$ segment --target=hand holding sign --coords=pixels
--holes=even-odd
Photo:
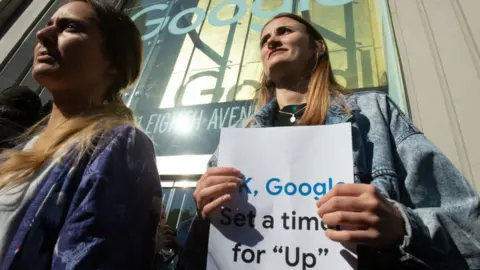
[[[240,171],[236,169],[227,167],[216,167],[208,169],[206,173],[199,180],[193,195],[197,205],[198,209],[200,209],[203,219],[223,204],[231,199],[230,193],[236,190],[243,182]]]
[[[387,248],[392,246],[399,242],[403,237],[406,234],[404,220],[397,208],[380,194],[373,185],[363,184],[343,184],[341,185],[336,185],[328,194],[317,201],[318,213],[324,223],[331,226],[338,225],[347,227],[350,230],[342,230],[338,231],[329,229],[325,233],[328,238],[334,241],[339,242],[370,245],[381,248]]]
[[[215,188],[218,192],[207,192],[202,190],[214,190],[215,184],[225,185],[229,183],[223,175],[220,181],[218,170],[210,171],[202,179],[196,194],[203,214],[209,214],[210,224],[207,265],[207,270],[222,270],[226,269],[247,270],[261,270],[326,269],[347,270],[356,269],[356,247],[347,247],[331,240],[322,232],[330,228],[319,218],[316,201],[325,196],[340,183],[353,183],[353,160],[351,140],[351,125],[347,123],[341,125],[275,128],[269,129],[223,129],[221,133],[218,160],[218,165],[238,168],[245,176],[242,184],[233,192],[235,185],[231,185],[231,192],[226,195],[226,188]]]

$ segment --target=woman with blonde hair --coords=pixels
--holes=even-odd
[[[148,269],[153,266],[154,238],[160,212],[161,190],[152,142],[145,134],[136,127],[133,113],[123,102],[121,96],[123,90],[137,79],[141,69],[142,45],[139,31],[128,16],[100,0],[73,0],[60,7],[45,27],[37,33],[38,43],[34,52],[33,77],[52,94],[54,103],[51,115],[34,127],[24,136],[26,143],[13,150],[4,150],[0,164],[0,269]]]
[[[301,17],[291,14],[280,14],[267,23],[261,33],[260,51],[264,72],[261,82],[258,111],[253,117],[240,121],[236,126],[240,128],[256,128],[307,125],[326,125],[351,122],[354,161],[355,183],[338,185],[326,195],[317,201],[318,215],[329,228],[324,234],[333,241],[358,245],[359,269],[480,269],[480,202],[479,197],[464,177],[442,153],[428,141],[425,137],[383,92],[346,92],[336,81],[332,70],[327,46],[323,38],[315,28]],[[197,184],[194,196],[198,209],[198,214],[191,229],[187,253],[191,262],[189,269],[203,269],[206,264],[209,226],[208,219],[210,214],[232,198],[231,194],[243,183],[241,172],[234,168],[217,167],[216,153],[211,160],[210,167]],[[351,230],[335,230],[335,225],[343,225]]]

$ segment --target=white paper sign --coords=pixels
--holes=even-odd
[[[330,240],[324,234],[325,226],[317,215],[316,200],[327,193],[338,183],[353,183],[353,165],[351,131],[350,123],[334,125],[295,127],[263,128],[229,128],[221,130],[218,165],[237,168],[246,176],[245,184],[232,194],[232,200],[211,215],[212,223],[210,228],[207,270],[250,270],[333,269],[337,270],[356,269],[356,252]]]

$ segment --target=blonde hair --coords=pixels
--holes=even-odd
[[[70,147],[71,141],[76,152],[76,162],[85,154],[95,148],[94,141],[104,136],[116,126],[127,125],[136,125],[133,112],[124,103],[121,97],[123,90],[135,81],[140,74],[142,58],[142,43],[140,34],[135,25],[127,15],[111,6],[98,0],[74,0],[88,3],[96,17],[96,22],[103,37],[102,43],[105,56],[116,70],[118,74],[107,91],[104,104],[94,108],[89,108],[79,115],[70,118],[60,125],[58,132],[41,147],[32,151],[6,150],[1,154],[8,158],[0,166],[0,172],[4,177],[0,178],[0,189],[12,183],[19,183],[28,181],[31,177],[44,163],[52,158],[63,146]],[[49,115],[28,130],[20,138],[28,138],[42,130],[49,117]]]
[[[326,118],[331,98],[337,96],[342,91],[347,92],[337,81],[333,73],[329,57],[328,48],[323,37],[312,25],[302,18],[294,14],[286,13],[282,13],[271,19],[268,23],[278,18],[286,17],[297,21],[305,26],[312,42],[314,42],[316,49],[316,54],[315,65],[309,79],[308,87],[306,92],[308,101],[302,117],[296,125],[320,125],[324,123]],[[275,96],[275,84],[269,80],[267,76],[263,72],[260,82],[259,95],[256,102],[258,110]]]

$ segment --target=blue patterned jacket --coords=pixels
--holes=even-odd
[[[120,126],[98,140],[95,150],[90,155],[86,155],[76,162],[74,151],[70,151],[59,159],[54,167],[39,187],[35,196],[28,208],[0,265],[0,269],[33,269],[37,270],[48,269],[60,270],[93,269],[151,269],[154,255],[154,236],[160,213],[161,189],[152,142],[144,133],[131,126]]]

